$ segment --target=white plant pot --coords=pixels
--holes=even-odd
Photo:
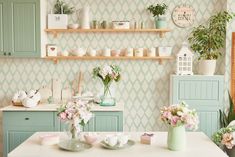
[[[216,60],[200,60],[199,63],[199,67],[198,71],[199,69],[199,74],[204,75],[210,75],[210,76],[214,75],[216,67]]]
[[[48,14],[48,24],[47,22],[48,26],[48,29],[67,29],[68,23],[68,15],[64,14]]]

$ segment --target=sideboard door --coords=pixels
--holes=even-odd
[[[199,115],[200,122],[199,127],[199,131],[204,131],[202,132],[206,133],[210,138],[213,133],[219,129],[219,109],[222,109],[223,107],[224,88],[223,84],[224,80],[224,76],[222,75],[208,76],[197,75],[193,76],[182,76],[172,75],[171,78],[171,87],[170,100],[171,104],[179,103],[183,101],[187,103],[188,104],[190,108],[192,108],[196,109]]]

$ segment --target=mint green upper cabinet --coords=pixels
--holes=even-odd
[[[0,55],[3,55],[7,48],[6,42],[7,41],[3,40],[7,38],[6,33],[6,26],[3,24],[7,23],[6,18],[7,20],[6,15],[6,10],[7,6],[5,1],[0,0]]]
[[[40,54],[40,5],[40,1],[38,0],[14,0],[10,1],[10,10],[9,8],[10,14],[10,25],[11,27],[9,32],[10,34],[10,39],[11,43],[10,52],[11,52],[13,56],[22,56],[26,57],[35,56],[39,56]]]
[[[40,55],[40,0],[4,0],[3,2],[7,4],[3,7],[4,12],[3,10],[4,17],[7,17],[8,21],[4,22],[2,26],[7,28],[5,32],[6,36],[2,36],[3,40],[3,41],[7,43],[7,48],[4,50],[5,54],[3,53],[4,56],[25,57],[39,57]],[[1,49],[1,44],[0,47]]]

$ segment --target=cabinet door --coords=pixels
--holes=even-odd
[[[40,56],[40,1],[38,0],[11,0],[9,6],[9,18],[10,22],[9,33],[10,41],[11,45],[8,53],[11,53],[12,56],[27,57],[33,57]]]
[[[123,113],[121,112],[94,112],[95,115],[93,119],[89,121],[89,122],[87,126],[85,126],[84,131],[88,131],[103,132],[110,132],[123,131]]]
[[[6,36],[7,32],[6,28],[7,24],[7,5],[6,1],[4,1],[0,0],[0,55],[2,56],[6,50],[7,48],[7,34]]]
[[[171,78],[171,103],[174,104],[184,101],[188,104],[190,108],[193,108],[197,110],[199,118],[199,131],[203,131],[209,138],[216,131],[218,130],[219,126],[219,109],[223,108],[223,76],[180,76],[172,75]]]

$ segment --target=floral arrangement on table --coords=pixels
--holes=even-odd
[[[121,78],[121,74],[120,73],[121,71],[119,66],[115,65],[106,65],[102,67],[97,67],[93,69],[93,74],[94,78],[100,78],[104,86],[104,91],[103,95],[101,99],[101,105],[103,104],[104,106],[109,105],[115,105],[115,101],[111,102],[111,104],[107,104],[109,103],[105,102],[105,98],[109,95],[111,96],[110,89],[110,85],[111,85],[113,81],[118,82],[119,82]]]
[[[167,144],[169,149],[175,151],[177,151],[184,150],[186,146],[186,137],[185,128],[191,129],[192,130],[196,130],[198,127],[199,121],[198,116],[196,110],[191,110],[189,109],[187,104],[183,102],[182,103],[168,106],[169,107],[164,107],[161,111],[161,120],[167,124],[169,125],[169,127],[167,139]]]
[[[183,125],[187,128],[192,130],[196,130],[198,127],[199,122],[198,117],[196,110],[191,110],[189,109],[187,104],[183,102],[182,103],[168,106],[169,107],[164,107],[161,111],[161,120],[166,123],[174,127]]]
[[[78,135],[81,130],[81,126],[85,126],[92,117],[92,113],[90,110],[91,108],[89,104],[80,100],[75,100],[77,101],[71,101],[64,105],[61,105],[59,109],[58,107],[58,113],[57,115],[61,121],[69,123],[69,130],[73,139],[77,138]]]
[[[212,135],[212,139],[217,145],[221,147],[222,146],[226,146],[226,148],[231,149],[235,146],[235,126],[228,126],[220,129]]]

